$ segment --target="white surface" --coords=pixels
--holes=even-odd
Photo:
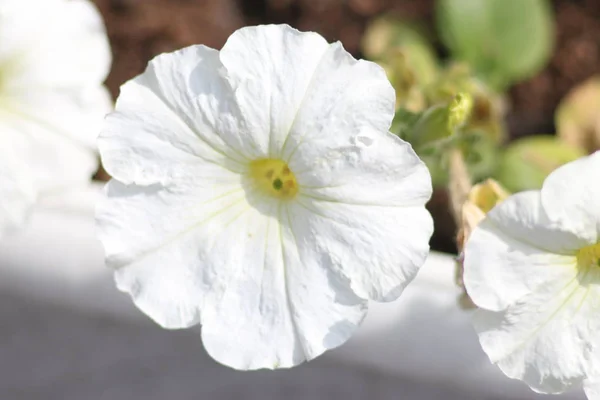
[[[457,306],[456,299],[459,293],[453,283],[453,260],[451,256],[432,253],[419,275],[397,302],[386,304],[372,304],[369,314],[359,332],[344,346],[328,353],[324,359],[372,369],[433,385],[441,384],[479,396],[504,398],[529,399],[540,398],[523,384],[504,377],[496,367],[491,365],[481,350],[469,322],[470,314]],[[107,314],[126,320],[145,321],[147,317],[135,310],[127,296],[115,290],[110,272],[104,266],[101,246],[94,238],[93,210],[100,188],[96,186],[74,193],[65,198],[48,199],[32,217],[27,228],[0,244],[0,292],[4,290],[86,312],[88,315]],[[584,399],[583,394],[578,391],[572,394],[551,397],[557,399]]]

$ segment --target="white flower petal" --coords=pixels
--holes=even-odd
[[[600,329],[600,320],[597,316],[597,311],[600,304],[600,288],[595,284],[600,278],[600,273],[592,268],[578,272],[576,268],[569,268],[560,279],[556,278],[538,287],[536,291],[525,296],[502,312],[481,310],[476,313],[474,324],[479,335],[481,344],[491,361],[497,364],[507,376],[523,380],[536,391],[547,393],[559,393],[580,382],[591,372],[598,371],[600,360],[597,356],[600,340],[598,333]]]
[[[100,204],[97,215],[101,240],[104,244],[109,265],[116,269],[115,277],[119,288],[130,293],[136,305],[161,325],[168,328],[188,327],[202,321],[203,340],[208,352],[220,362],[241,369],[289,367],[315,357],[347,340],[362,320],[366,311],[366,303],[351,292],[345,282],[320,265],[319,260],[300,260],[295,235],[289,225],[277,222],[286,219],[286,215],[266,216],[249,205],[244,191],[215,195],[215,199],[202,202],[197,186],[202,184],[201,178],[182,192],[183,184],[178,184],[178,189],[126,186],[113,180],[107,187],[109,200]],[[267,211],[287,213],[272,203]]]
[[[314,358],[326,351],[342,344],[350,337],[366,314],[366,302],[353,294],[346,282],[321,265],[320,259],[304,258],[301,246],[303,237],[298,235],[294,220],[286,206],[273,204],[268,212],[276,213],[270,218],[255,212],[243,232],[248,232],[248,239],[229,243],[235,243],[230,252],[241,252],[244,264],[239,272],[233,275],[222,298],[215,302],[214,307],[206,303],[208,310],[203,318],[202,339],[207,350],[216,360],[239,369],[286,368]]]
[[[5,234],[17,228],[24,222],[28,215],[29,210],[36,200],[36,194],[33,179],[29,172],[27,164],[24,160],[20,160],[13,154],[9,148],[0,148],[0,238]]]
[[[480,307],[491,310],[502,310],[520,298],[571,273],[576,263],[575,250],[588,244],[568,232],[561,231],[559,226],[550,222],[541,205],[539,192],[522,192],[512,196],[494,208],[472,233],[465,248],[464,272],[464,282],[470,297]]]
[[[70,139],[57,130],[49,130],[47,120],[26,117],[17,109],[0,108],[0,126],[7,136],[4,144],[12,151],[17,152],[22,159],[27,163],[27,174],[31,175],[37,191],[41,194],[46,191],[63,189],[75,185],[81,185],[87,183],[97,168],[98,163],[95,152]]]
[[[305,96],[311,100],[302,104],[292,128],[281,152],[283,159],[287,160],[304,192],[344,202],[362,202],[403,206],[422,205],[431,197],[431,181],[428,170],[415,154],[409,144],[392,135],[387,133],[393,114],[395,98],[393,90],[382,69],[374,63],[354,60],[339,44],[333,44],[323,56]]]
[[[303,154],[293,164],[301,173],[297,176],[302,192],[308,197],[320,198],[329,201],[349,204],[406,207],[422,206],[430,199],[432,192],[431,178],[427,168],[414,152],[409,144],[390,134],[378,132],[372,135],[368,146],[362,146],[358,143],[344,142],[343,134],[337,134],[328,139],[319,140],[321,148],[306,147],[298,152]],[[426,225],[429,230],[433,226]]]
[[[273,157],[278,155],[304,101],[309,102],[311,88],[320,82],[315,82],[315,70],[321,67],[321,59],[330,46],[319,34],[300,32],[286,25],[264,25],[239,29],[230,36],[220,53],[220,58],[227,71],[227,77],[233,89],[246,125],[248,136],[245,148],[253,149],[253,157]]]
[[[25,90],[11,95],[10,102],[4,103],[4,108],[12,112],[20,118],[37,123],[43,129],[47,131],[48,140],[58,137],[69,140],[83,148],[82,151],[96,152],[96,142],[104,119],[113,107],[112,100],[106,87],[97,84],[83,89],[45,90]]]
[[[174,179],[184,171],[189,163],[200,162],[213,163],[241,173],[246,169],[249,160],[236,143],[239,133],[237,122],[239,118],[228,87],[221,77],[218,52],[203,46],[192,46],[176,52],[159,56],[154,59],[143,74],[123,85],[117,104],[117,112],[109,115],[99,141],[99,146],[107,171],[114,177],[126,183],[150,184],[160,182],[164,183]],[[121,135],[126,130],[130,135]]]
[[[586,239],[591,244],[600,241],[600,209],[597,205],[600,198],[600,186],[597,182],[600,171],[600,151],[592,155],[569,163],[552,172],[545,180],[541,193],[541,201],[550,218],[565,229],[574,232],[579,236]]]
[[[111,54],[103,22],[95,6],[87,0],[3,0],[0,12],[0,35],[4,46],[0,53],[0,69],[3,74],[3,93],[10,93],[31,90],[82,87],[101,84],[107,76],[111,61]]]
[[[320,264],[334,275],[345,277],[355,293],[362,297],[382,301],[390,301],[396,299],[405,287],[416,275],[428,254],[428,241],[433,228],[431,217],[424,207],[396,207],[372,205],[355,205],[310,198],[300,195],[294,206],[289,208],[297,236],[304,239],[299,241],[300,255],[303,260]]]
[[[94,5],[86,0],[9,0],[5,0],[0,15],[0,36],[4,45],[0,53],[0,108],[7,108],[12,112],[18,112],[21,118],[37,120],[52,134],[62,135],[95,150],[95,141],[98,135],[100,124],[112,107],[110,96],[102,84],[108,73],[111,61],[110,49],[102,20]],[[30,12],[34,7],[37,12]]]
[[[302,104],[281,150],[281,157],[288,161],[291,169],[302,172],[311,167],[317,167],[317,172],[309,174],[314,180],[313,184],[322,186],[324,181],[329,183],[325,173],[319,175],[321,163],[328,163],[328,158],[335,160],[346,158],[347,162],[357,162],[354,158],[358,149],[367,149],[376,141],[386,139],[381,137],[387,132],[394,114],[395,96],[394,91],[382,68],[374,63],[362,60],[358,61],[343,49],[340,43],[335,43],[325,52],[315,72],[306,94],[307,101]],[[306,160],[310,160],[311,164],[306,166]],[[399,148],[399,139],[394,147]]]
[[[256,138],[249,134],[248,129],[244,124],[242,115],[231,88],[224,76],[225,72],[220,60],[218,51],[204,46],[191,46],[175,52],[158,56],[150,62],[146,71],[138,80],[140,84],[145,85],[175,113],[192,131],[217,152],[222,153],[236,162],[247,162],[251,160],[247,145],[254,146]]]
[[[105,249],[107,265],[116,270],[115,278],[120,289],[130,293],[138,307],[164,327],[173,328],[187,327],[199,323],[199,310],[207,292],[220,290],[220,279],[226,279],[232,269],[242,262],[238,259],[228,262],[230,240],[240,240],[239,231],[227,225],[248,210],[245,192],[239,183],[216,185],[206,177],[220,172],[223,178],[232,181],[232,176],[209,164],[203,168],[195,168],[195,179],[180,180],[177,187],[163,187],[159,185],[144,187],[123,184],[113,179],[106,187],[107,197],[97,205],[98,235]],[[212,245],[221,231],[226,240]]]
[[[584,390],[586,395],[589,400],[600,400],[600,382],[596,380],[586,380],[584,383]]]
[[[27,149],[23,156],[31,159],[31,166],[41,191],[52,190],[74,184],[79,184],[89,181],[98,166],[98,157],[95,150],[97,137],[104,117],[112,108],[112,101],[105,87],[99,85],[82,90],[40,91],[32,90],[14,94],[0,106],[0,113],[3,117],[0,126],[12,130],[13,140],[26,140]]]
[[[313,255],[350,281],[354,291],[362,297],[383,300],[394,300],[412,279],[424,261],[428,251],[427,241],[433,230],[432,220],[423,206],[430,198],[432,189],[429,172],[408,144],[387,132],[393,114],[395,95],[382,69],[373,63],[355,60],[338,44],[334,44],[323,54],[306,94],[307,101],[302,104],[281,152],[297,176],[300,189],[299,202],[318,215],[309,217],[308,212],[301,224],[306,226],[305,232],[318,233],[320,238],[309,242],[312,249],[319,249]]]
[[[35,197],[58,192],[74,185],[87,184],[98,165],[95,143],[100,124],[111,107],[110,97],[102,84],[108,72],[111,59],[108,41],[101,17],[93,4],[87,0],[2,0],[0,9],[0,130],[4,133],[0,147],[19,159],[18,166],[0,174],[0,183],[14,194],[24,190],[20,211],[28,209]],[[13,208],[12,221],[23,220],[24,216],[15,210],[17,197],[8,195],[0,197],[1,208]]]

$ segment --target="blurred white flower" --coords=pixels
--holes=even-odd
[[[494,208],[472,233],[466,247],[464,281],[470,297],[481,309],[476,313],[475,326],[484,350],[507,376],[525,381],[535,391],[546,393],[558,393],[590,379],[597,381],[600,373],[600,238],[600,152],[565,165],[549,175],[540,191],[523,192],[512,196]],[[590,398],[599,399],[597,387],[590,384],[585,387]]]
[[[0,235],[5,233],[14,231],[22,225],[27,217],[29,208],[35,203],[36,197],[36,193],[33,187],[33,179],[29,174],[30,171],[27,164],[22,161],[11,152],[3,152],[0,161]]]
[[[202,323],[202,339],[208,352],[219,362],[240,369],[291,367],[344,343],[364,318],[369,300],[389,301],[397,298],[426,259],[433,221],[424,206],[431,194],[430,174],[408,144],[387,132],[394,114],[395,94],[382,69],[374,63],[356,60],[338,43],[330,45],[317,33],[301,33],[285,25],[250,27],[235,31],[220,52],[203,46],[194,46],[155,58],[143,74],[125,85],[100,137],[99,148],[105,167],[115,179],[109,183],[97,214],[100,238],[106,250],[107,264],[114,269],[118,288],[131,294],[136,305],[164,328],[182,328]]]
[[[87,0],[0,0],[0,133],[0,233],[19,225],[26,216],[28,208],[40,196],[87,182],[98,166],[94,143],[104,116],[111,108],[110,97],[102,84],[109,70],[111,55],[103,23],[95,7]]]
[[[600,399],[600,383],[596,380],[588,380],[584,382],[584,391],[587,396],[588,399],[593,400]]]

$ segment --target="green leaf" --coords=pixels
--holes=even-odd
[[[498,146],[493,141],[477,132],[461,132],[460,134],[450,137],[445,145],[438,147],[424,147],[416,150],[429,169],[434,187],[446,186],[448,182],[448,172],[446,155],[452,147],[457,147],[462,151],[469,174],[474,181],[479,181],[483,179],[491,177],[497,167],[498,159]]]
[[[552,52],[554,32],[553,18],[549,2],[545,0],[438,0],[436,10],[437,24],[442,40],[456,58],[469,62],[488,83],[498,90],[503,90],[512,83],[532,76],[544,67]]]
[[[415,124],[419,119],[421,117],[421,113],[415,113],[403,108],[399,108],[396,112],[393,119],[390,130],[393,133],[405,140],[408,140],[409,133],[413,128]]]
[[[551,172],[562,165],[586,155],[581,149],[571,146],[554,136],[548,135],[526,137],[512,142],[501,155],[501,159],[495,176],[508,190],[515,192],[541,188],[544,180]]]
[[[418,152],[421,147],[427,146],[439,140],[449,137],[452,133],[448,127],[449,112],[447,105],[438,105],[429,108],[423,112],[421,116],[412,127],[408,135],[408,140]]]
[[[470,176],[475,181],[491,177],[497,167],[499,148],[497,143],[486,134],[482,132],[473,131],[463,133],[465,140],[462,149]]]

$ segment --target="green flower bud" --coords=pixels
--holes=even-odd
[[[467,121],[470,116],[473,105],[473,100],[472,96],[466,93],[458,93],[451,101],[448,107],[448,128],[452,133],[459,127],[463,126]]]
[[[470,95],[465,93],[459,93],[446,105],[438,105],[430,108],[424,112],[415,124],[409,137],[409,141],[417,148],[429,145],[439,140],[449,137],[455,133],[458,128],[465,124],[470,114],[472,106],[472,99]]]
[[[456,63],[451,65],[440,74],[437,80],[425,88],[427,101],[432,104],[436,104],[442,101],[449,101],[459,92],[471,94],[472,100],[472,111],[469,119],[465,125],[465,131],[477,131],[491,138],[494,143],[502,143],[506,136],[504,124],[505,102],[502,96],[492,90],[479,80],[473,76],[471,69],[466,64]]]

